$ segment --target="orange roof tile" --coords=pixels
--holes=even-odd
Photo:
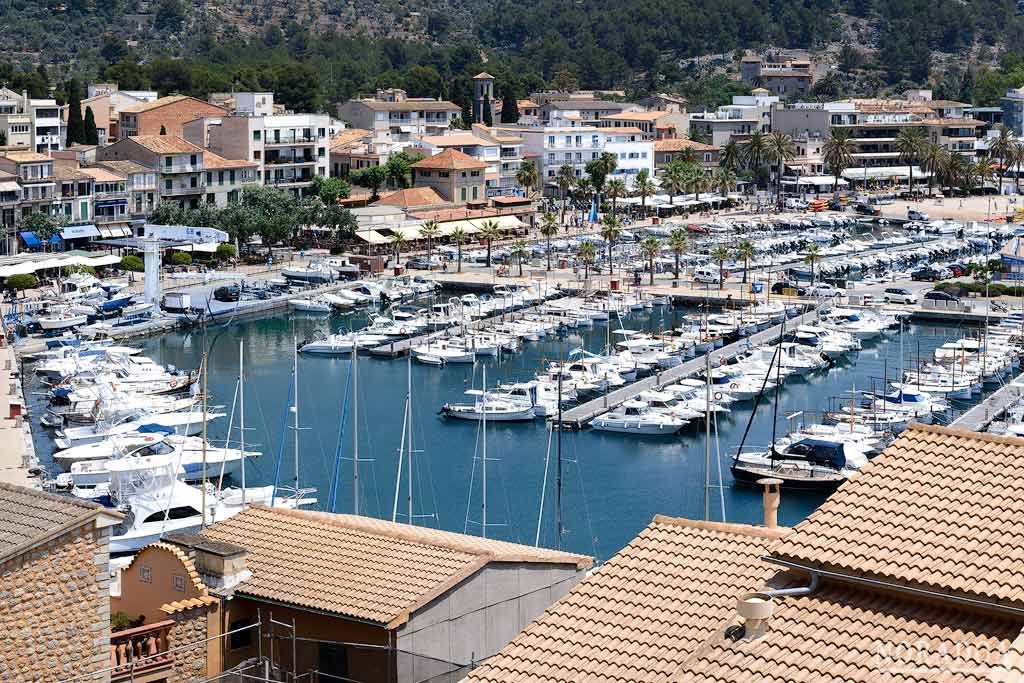
[[[9,151],[2,154],[9,160],[18,163],[32,163],[37,162],[52,161],[52,157],[46,155],[41,153],[29,151]]]
[[[457,150],[449,148],[435,155],[412,164],[412,168],[417,169],[444,170],[454,170],[487,169],[487,164]]]
[[[759,638],[732,641],[723,637],[725,626],[742,623],[734,614],[698,652],[667,680],[675,683],[742,681],[849,683],[912,681],[988,682],[1003,680],[1021,680],[1020,661],[1002,657],[1013,648],[1022,622],[940,603],[923,603],[873,591],[826,583],[809,596],[776,599],[775,613],[767,622],[767,632]],[[1004,673],[1013,677],[997,678]]]
[[[415,188],[408,188],[394,191],[381,197],[375,204],[392,206],[405,207],[425,206],[442,205],[447,203],[433,188],[427,187],[419,187]]]
[[[868,577],[892,583],[969,596],[974,599],[1024,606],[1024,469],[1024,439],[976,433],[959,429],[913,424],[897,440],[845,484],[771,552],[771,556],[797,565]]]
[[[406,621],[411,613],[492,561],[569,564],[581,569],[590,565],[590,557],[356,516],[280,509],[256,505],[238,515],[205,529],[201,535],[247,548],[247,566],[254,576],[237,587],[236,592],[375,622],[392,628]]]
[[[655,152],[679,152],[688,149],[692,149],[696,151],[719,151],[719,149],[713,145],[706,144],[695,141],[688,138],[670,138],[670,139],[655,140]]]
[[[135,136],[127,138],[153,152],[166,154],[185,153],[203,153],[203,149],[189,142],[178,136],[168,135],[147,135],[145,136]]]
[[[469,674],[467,681],[478,683],[533,681],[661,681],[672,672],[732,613],[738,592],[759,588],[777,569],[760,559],[768,546],[788,530],[657,517],[637,538],[554,605],[495,656]]]
[[[669,112],[661,111],[635,111],[631,112],[623,112],[601,117],[602,120],[616,120],[639,121],[655,121],[670,114]]]
[[[203,166],[205,170],[229,169],[233,169],[250,167],[254,168],[259,167],[257,163],[244,160],[236,160],[224,158],[208,150],[204,150]]]
[[[126,177],[107,169],[98,167],[85,167],[78,170],[90,176],[97,182],[104,183],[124,181]]]
[[[372,133],[369,130],[356,128],[349,128],[341,131],[331,138],[330,143],[330,147],[331,151],[360,142]]]
[[[138,114],[180,102],[190,100],[200,104],[207,108],[215,107],[216,106],[204,101],[185,95],[172,95],[165,96],[149,102],[143,102],[125,107],[119,110],[120,114],[131,113]],[[226,114],[227,110],[221,107],[216,107]]]

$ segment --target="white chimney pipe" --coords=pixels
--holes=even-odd
[[[766,629],[767,622],[774,613],[774,605],[773,598],[765,593],[746,593],[739,597],[737,603],[737,614],[744,619],[743,630],[743,639],[756,639],[763,635]]]

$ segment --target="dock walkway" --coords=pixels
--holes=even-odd
[[[998,419],[1024,396],[1024,381],[1018,378],[993,393],[980,403],[964,413],[950,424],[954,427],[975,431],[983,431],[993,422]]]
[[[562,421],[568,427],[578,429],[597,416],[637,396],[641,393],[685,378],[698,372],[704,368],[707,362],[706,356],[702,355],[670,369],[656,373],[563,412]],[[787,329],[793,329],[797,326],[814,320],[817,309],[813,309],[798,316],[725,346],[710,352],[712,367],[734,357],[750,345],[760,345],[777,340],[784,324]]]

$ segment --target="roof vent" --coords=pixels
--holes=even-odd
[[[742,639],[755,639],[764,634],[767,622],[774,612],[774,605],[772,597],[765,593],[747,593],[740,596],[737,602],[737,614],[744,619]],[[730,638],[736,640],[740,638]]]
[[[776,528],[778,525],[778,511],[781,495],[780,491],[782,480],[775,478],[762,478],[756,482],[763,486],[763,525],[767,528]]]

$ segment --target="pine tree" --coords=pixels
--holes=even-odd
[[[99,145],[99,136],[92,107],[86,107],[84,122],[84,132],[85,144],[92,145]]]
[[[506,90],[503,98],[500,122],[513,124],[517,123],[520,115],[518,109],[518,104],[514,95],[510,90]]]
[[[75,143],[85,143],[85,132],[81,108],[81,99],[79,89],[79,84],[76,78],[72,78],[68,85],[68,104],[67,137],[66,143],[69,146]]]

